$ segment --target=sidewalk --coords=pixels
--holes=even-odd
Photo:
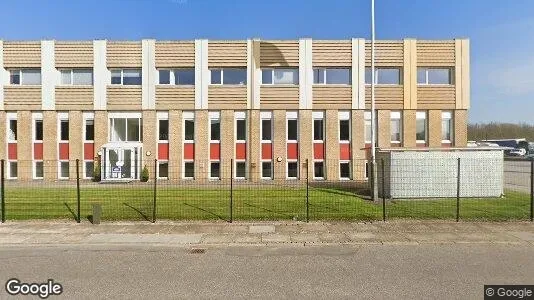
[[[478,222],[408,221],[396,221],[365,223],[335,222],[313,222],[309,223],[291,222],[238,222],[234,223],[214,222],[160,222],[154,223],[127,222],[105,223],[96,226],[89,223],[78,224],[71,222],[47,221],[32,221],[30,222],[12,222],[0,224],[0,245],[57,244],[90,245],[100,245],[104,244],[185,246],[198,245],[257,245],[280,244],[310,245],[317,244],[403,244],[414,245],[428,243],[489,243],[534,245],[534,223],[526,222],[512,222],[500,223]]]

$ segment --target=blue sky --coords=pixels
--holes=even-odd
[[[264,39],[286,39],[304,37],[323,39],[337,39],[355,37],[370,38],[370,0],[283,0],[257,1],[247,0],[64,0],[3,0],[0,16],[0,39],[9,40],[50,39],[138,39],[145,38],[168,39],[189,39],[200,38],[223,39],[239,39],[257,37]],[[518,123],[523,122],[534,123],[534,0],[376,0],[377,39],[401,39],[407,37],[426,39],[448,39],[458,37],[468,37],[471,41],[471,109],[469,113],[469,122],[482,122],[497,121]]]

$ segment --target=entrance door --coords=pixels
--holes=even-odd
[[[107,179],[137,179],[137,173],[135,169],[136,165],[135,160],[136,152],[131,148],[106,148],[106,164],[104,178]]]

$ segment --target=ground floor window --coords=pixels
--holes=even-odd
[[[168,161],[158,161],[158,178],[160,178],[164,179],[168,178],[168,174],[169,170],[168,165]]]
[[[366,179],[369,178],[369,171],[370,173],[369,166],[369,162],[367,161],[365,161],[365,177]]]
[[[339,170],[340,174],[339,175],[340,179],[349,180],[351,176],[350,175],[350,162],[346,161],[341,161],[339,165]]]
[[[34,179],[42,179],[44,176],[44,166],[43,161],[34,161],[33,166],[33,175]]]
[[[186,179],[193,179],[194,177],[194,161],[187,161],[183,163],[185,164],[184,165],[183,178]]]
[[[212,179],[220,179],[220,163],[219,161],[215,161],[210,163],[210,172],[209,177]]]
[[[266,161],[262,162],[262,179],[272,179],[272,162],[270,161]]]
[[[11,179],[16,179],[18,176],[18,165],[17,161],[9,161],[8,164],[8,178]]]
[[[84,178],[92,178],[94,175],[94,161],[84,161]]]
[[[298,177],[298,162],[296,161],[288,161],[287,164],[287,178],[290,179],[297,179]]]
[[[238,179],[245,179],[246,177],[246,162],[244,161],[236,161],[235,166],[235,178]]]
[[[59,164],[59,178],[62,179],[68,179],[69,177],[69,161],[60,161]]]
[[[314,162],[314,179],[324,179],[324,162],[322,161],[316,161],[318,162]]]

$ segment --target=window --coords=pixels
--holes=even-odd
[[[242,161],[237,161],[236,164],[235,178],[242,179],[244,179],[246,176],[246,162]]]
[[[220,162],[216,161],[217,162],[211,162],[210,165],[210,178],[213,179],[219,179],[220,177]]]
[[[392,111],[391,113],[390,111],[390,125],[391,139],[391,143],[401,143],[402,126],[401,117],[401,112],[396,111]]]
[[[317,156],[315,152],[317,146],[321,146],[324,153],[324,111],[313,111],[312,114],[313,126],[312,131],[313,129],[313,142],[314,140],[313,155],[314,158],[313,163],[314,173],[313,177],[316,179],[324,179],[324,161],[322,156]]]
[[[418,68],[417,73],[417,83],[421,85],[435,84],[448,85],[453,84],[452,68]]]
[[[44,168],[43,161],[34,161],[34,179],[42,179],[44,176]]]
[[[61,120],[60,121],[60,141],[68,141],[69,139],[69,120],[67,119],[63,119]]]
[[[260,114],[261,124],[260,122],[261,140],[260,147],[261,151],[260,155],[261,159],[261,175],[262,179],[272,179],[273,172],[272,157],[272,112],[268,111],[261,111]]]
[[[287,162],[287,178],[290,179],[296,179],[298,176],[298,162],[294,161],[295,162]]]
[[[364,114],[364,123],[365,139],[365,143],[367,144],[372,143],[372,116],[370,111],[365,111]]]
[[[94,177],[94,161],[92,161],[86,160],[88,161],[84,161],[84,177],[86,178],[90,178]]]
[[[40,144],[42,147],[43,141],[43,117],[42,113],[32,113],[33,132],[32,137],[33,143],[32,147],[33,169],[33,179],[42,179],[44,172],[44,168],[42,156],[36,159],[36,157],[39,157],[35,151],[38,148],[35,146]]]
[[[8,141],[11,142],[16,142],[17,140],[17,120],[15,119],[9,119],[8,122]]]
[[[294,179],[298,177],[298,159],[296,155],[290,146],[297,146],[298,136],[298,113],[294,111],[286,111],[286,149],[287,153],[286,168],[286,177],[289,179]]]
[[[211,84],[218,85],[222,84],[225,85],[245,85],[247,82],[247,73],[246,69],[228,68],[226,69],[214,69],[210,70],[211,78]]]
[[[324,139],[324,125],[323,112],[314,112],[313,123],[313,137],[314,141],[323,141]]]
[[[340,178],[345,180],[350,179],[350,163],[348,162],[340,162],[340,175],[339,173]]]
[[[351,84],[351,69],[345,68],[318,68],[313,70],[314,74],[314,84]]]
[[[85,122],[85,141],[94,141],[94,119],[86,119]]]
[[[400,68],[375,68],[375,84],[385,84],[396,85],[401,84],[401,72]],[[370,85],[372,80],[371,73],[371,68],[365,68],[365,83]]]
[[[322,161],[316,161],[318,162],[314,162],[314,178],[317,179],[323,179],[324,177],[324,162]]]
[[[168,112],[157,112],[158,126],[157,125],[158,139],[158,150],[157,156],[158,160],[157,169],[157,177],[167,179],[168,177],[168,157],[162,156],[159,150],[164,151],[168,151],[169,135],[169,116]],[[168,150],[163,150],[165,148],[161,148],[160,145],[164,147],[166,146]]]
[[[299,85],[299,70],[296,68],[292,69],[262,69],[262,84],[278,84]]]
[[[213,141],[220,141],[220,119],[216,117],[211,117],[210,120],[210,140]]]
[[[169,172],[168,165],[168,161],[158,161],[158,178],[168,178],[168,170]]]
[[[17,161],[9,161],[8,168],[9,168],[9,172],[8,173],[9,179],[16,179],[18,176],[18,165]]]
[[[11,70],[10,73],[10,84],[17,85],[40,85],[41,83],[41,73],[40,69],[23,69],[21,70]]]
[[[298,120],[295,118],[288,118],[287,121],[287,140],[290,141],[297,141],[298,139]]]
[[[262,162],[262,178],[265,179],[271,179],[272,177],[272,162],[270,161],[266,161]]]
[[[416,112],[416,142],[419,143],[426,143],[427,133],[427,129],[426,112]]]
[[[34,141],[43,141],[43,120],[41,119],[37,119],[35,120],[34,135]]]
[[[185,179],[193,179],[195,174],[194,157],[194,141],[195,131],[194,127],[195,123],[194,118],[195,117],[194,112],[184,111],[182,115],[183,117],[183,137],[184,158],[182,176]]]
[[[346,111],[341,111],[338,113],[339,123],[339,141],[342,142],[349,142],[350,140],[350,131],[351,133],[350,126],[350,112]]]
[[[62,179],[68,179],[69,177],[69,161],[60,161],[59,164],[59,178]]]
[[[244,141],[247,139],[246,120],[245,118],[240,116],[236,116],[236,140],[239,141]]]
[[[142,83],[142,74],[141,69],[121,69],[119,70],[112,70],[111,73],[111,84],[116,85],[141,85]]]
[[[195,85],[195,69],[177,69],[175,70],[158,70],[159,76],[159,84],[166,85],[170,84],[179,85]]]
[[[195,131],[195,125],[194,127],[195,122],[193,118],[189,119],[184,119],[184,140],[189,141],[194,141]]]
[[[185,178],[189,179],[194,178],[194,163],[193,161],[189,161],[184,163],[184,178]]]
[[[84,146],[83,151],[86,152],[86,147],[91,147],[94,151],[94,113],[90,112],[83,112],[83,132]],[[84,157],[83,166],[83,177],[87,179],[93,177],[94,169],[94,158],[92,157],[85,158],[85,152],[83,156]],[[88,150],[91,151],[93,150]]]
[[[452,118],[452,113],[450,112],[442,112],[442,142],[447,143],[451,143],[452,141],[452,131],[453,127]]]
[[[158,124],[159,131],[158,138],[159,141],[168,141],[169,137],[169,120],[167,119],[159,119]]]
[[[141,141],[141,117],[118,117],[116,118],[110,118],[110,137],[111,141],[116,142],[122,142],[126,141],[131,142],[137,142]]]
[[[263,117],[261,121],[262,133],[262,140],[267,141],[271,141],[272,139],[272,121],[269,117],[269,119],[263,119]]]
[[[61,70],[61,85],[93,85],[93,71],[90,69],[67,69],[65,70]]]
[[[8,145],[17,143],[18,136],[17,131],[17,113],[8,112],[6,117],[7,121],[7,129],[6,136]],[[7,153],[7,175],[8,179],[16,179],[18,171],[17,168],[18,164],[16,160],[16,156],[14,155],[15,159],[12,159],[13,156],[10,154],[16,154],[16,149],[17,148],[12,148],[8,146]],[[12,153],[13,150],[15,153]]]
[[[170,70],[159,70],[159,84],[170,84]]]

